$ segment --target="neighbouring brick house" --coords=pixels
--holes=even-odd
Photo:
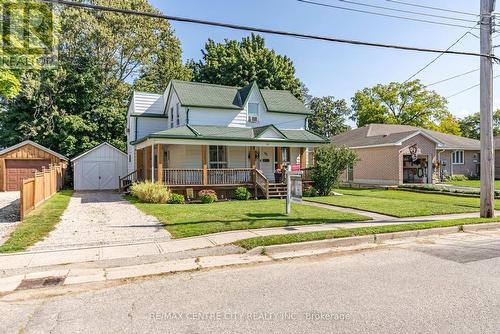
[[[348,147],[356,151],[360,159],[354,167],[345,173],[343,181],[356,184],[391,185],[398,185],[408,183],[433,183],[448,175],[464,175],[471,178],[479,177],[479,156],[480,144],[478,140],[470,139],[411,126],[379,124],[372,124],[332,137],[332,143],[341,146]]]

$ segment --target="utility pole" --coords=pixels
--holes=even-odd
[[[493,68],[492,59],[484,56],[480,60],[480,144],[481,148],[480,155],[480,216],[486,218],[494,217],[494,169],[493,126]],[[484,55],[492,55],[492,46],[493,18],[492,13],[495,6],[495,0],[480,0],[480,53]]]

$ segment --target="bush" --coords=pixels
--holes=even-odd
[[[239,200],[247,200],[251,197],[251,193],[250,192],[247,188],[243,187],[238,187],[235,191],[235,198]]]
[[[213,203],[214,202],[218,200],[217,195],[215,191],[213,190],[201,190],[198,194],[200,198],[202,203],[207,204]]]
[[[303,190],[303,197],[316,197],[318,195],[317,191],[314,187],[310,186]]]
[[[334,146],[335,145],[327,145],[319,147],[316,151],[315,156],[316,165],[312,170],[312,179],[317,190],[318,195],[323,196],[329,195],[334,188],[339,184],[341,174],[350,166],[354,166],[358,158],[355,152],[347,148]]]
[[[168,202],[170,204],[183,204],[185,203],[185,199],[183,195],[174,193],[172,193]]]
[[[168,188],[158,183],[144,182],[139,183],[134,183],[131,187],[131,194],[136,197],[142,202],[147,203],[152,203],[157,204],[162,203],[167,203],[170,197],[170,192]]]
[[[465,181],[469,179],[464,175],[454,175],[452,176],[448,176],[446,177],[446,181]]]

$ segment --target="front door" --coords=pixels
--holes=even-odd
[[[274,148],[272,147],[260,147],[259,150],[258,169],[262,171],[265,176],[270,180],[274,180],[274,157],[273,159]]]

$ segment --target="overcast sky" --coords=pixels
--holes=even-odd
[[[368,41],[431,48],[446,49],[469,29],[462,27],[452,27],[404,20],[315,6],[292,0],[209,0],[152,0],[153,4],[166,14],[276,29]],[[294,62],[298,77],[306,84],[313,96],[331,95],[349,100],[356,91],[380,83],[395,81],[404,81],[436,56],[432,54],[383,49],[290,38],[278,36],[264,35],[268,47],[290,57]],[[205,42],[209,38],[219,41],[226,39],[240,39],[250,33],[234,30],[183,23],[172,22],[177,37],[182,41],[183,59],[199,59]],[[444,55],[417,77],[426,85],[456,75],[479,68],[479,59],[474,57]],[[449,109],[457,118],[479,111],[479,87],[449,99]],[[404,0],[410,2],[474,13],[479,12],[479,0]],[[440,94],[446,97],[479,82],[479,71],[432,87]],[[400,5],[384,0],[352,0],[364,3],[466,19],[475,20],[473,16],[464,16],[447,12],[432,11]],[[469,26],[473,23],[384,11],[347,4],[337,0],[312,0],[334,5],[451,23]],[[468,34],[452,50],[479,52],[479,39]],[[500,100],[497,93],[493,105],[500,108]],[[496,40],[500,45],[500,37]]]

